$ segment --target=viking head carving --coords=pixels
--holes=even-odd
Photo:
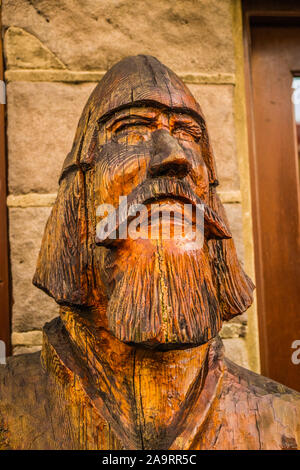
[[[242,313],[252,304],[253,285],[239,263],[224,211],[216,191],[218,184],[214,159],[205,120],[201,108],[182,81],[170,70],[151,56],[136,56],[124,59],[109,70],[90,96],[80,119],[72,148],[65,161],[60,178],[58,196],[46,226],[33,283],[63,305],[73,306],[98,319],[97,323],[122,341],[153,347],[181,347],[206,343],[218,334],[223,321]],[[171,215],[173,236],[185,206],[188,206],[191,225],[195,225],[197,207],[201,206],[203,213],[202,242],[198,243],[185,237],[163,237],[164,228],[161,213]],[[118,209],[113,228],[100,233],[98,229],[112,207]],[[147,210],[135,225],[135,236],[128,236],[128,223],[136,220],[131,207],[142,206]],[[126,211],[119,209],[125,197],[127,202]],[[157,236],[149,237],[149,227]]]

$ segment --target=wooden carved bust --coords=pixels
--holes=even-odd
[[[80,119],[72,148],[63,165],[57,199],[47,223],[33,283],[56,300],[60,307],[60,317],[45,325],[42,353],[13,357],[0,372],[1,448],[25,449],[300,449],[300,394],[264,377],[242,368],[224,358],[222,342],[218,336],[222,323],[247,310],[252,302],[253,285],[239,263],[224,210],[216,192],[218,183],[214,159],[203,113],[188,89],[174,73],[153,57],[141,55],[124,59],[109,70],[90,96]],[[190,227],[200,228],[196,225],[198,207],[202,209],[202,237],[164,237],[164,216],[168,215],[173,236],[187,206],[189,210]],[[139,207],[139,217],[133,210]]]

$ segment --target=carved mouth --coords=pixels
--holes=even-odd
[[[227,239],[232,237],[226,225],[216,212],[203,202],[201,198],[195,194],[187,183],[181,180],[177,180],[165,177],[163,178],[149,179],[137,186],[127,197],[125,204],[121,203],[117,209],[107,217],[107,222],[109,226],[114,226],[113,230],[101,237],[99,237],[97,233],[95,241],[98,246],[109,246],[118,241],[118,237],[112,237],[112,233],[119,233],[123,227],[136,217],[135,207],[140,204],[147,206],[153,203],[165,200],[173,200],[185,204],[191,204],[193,207],[202,206],[204,210],[204,229],[206,239]]]

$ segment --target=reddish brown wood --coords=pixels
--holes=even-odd
[[[11,355],[10,324],[10,295],[9,262],[8,258],[9,254],[8,245],[7,217],[6,194],[6,162],[5,139],[5,105],[0,103],[0,222],[1,220],[0,227],[0,340],[5,342],[7,355]],[[0,80],[4,81],[3,78],[2,38],[0,38]]]
[[[216,192],[216,170],[205,121],[200,107],[178,77],[153,57],[139,56],[124,59],[109,71],[93,92],[82,114],[72,149],[63,167],[57,199],[47,224],[33,282],[61,304],[60,317],[45,325],[41,358],[44,374],[35,355],[30,369],[27,357],[13,358],[0,374],[0,448],[126,449],[300,449],[299,421],[300,417],[300,394],[272,381],[239,367],[224,358],[222,344],[218,334],[224,321],[244,312],[252,303],[253,284],[244,272],[238,260],[223,206]],[[196,221],[196,205],[202,203],[204,208],[203,244],[192,240],[173,237],[177,218],[172,219],[172,235],[164,239],[165,226],[160,219],[149,219],[149,211],[157,214],[160,208],[180,216],[183,205],[188,202],[194,209],[190,216],[191,223]],[[158,229],[158,238],[122,236],[122,230],[137,219],[120,211],[116,220],[117,236],[112,239],[112,226],[103,234],[95,229],[102,220],[97,208],[101,204],[111,204],[111,209],[119,206],[119,196],[127,196],[129,208],[138,203],[146,205],[138,234],[147,234],[149,229]]]
[[[221,328],[221,322],[245,311],[252,302],[253,284],[241,268],[227,224],[225,214],[216,192],[217,181],[215,163],[203,114],[199,105],[186,87],[175,74],[154,58],[147,56],[128,57],[114,66],[94,90],[81,116],[72,149],[63,167],[58,197],[47,224],[33,282],[60,303],[94,306],[99,312],[99,321],[120,339],[129,342],[163,344],[168,348],[179,342],[185,344],[199,344],[214,337]],[[154,204],[158,207],[161,202],[176,205],[175,212],[179,213],[184,203],[205,205],[204,216],[205,240],[203,250],[197,249],[196,244],[181,244],[175,241],[117,239],[112,241],[97,238],[96,227],[100,220],[95,213],[99,205],[109,204],[118,209],[120,196],[128,196],[128,204]],[[128,222],[127,216],[118,226]],[[189,286],[188,292],[181,286]],[[172,308],[173,315],[166,313]]]
[[[157,351],[138,349],[119,342],[102,329],[88,327],[82,311],[78,313],[73,309],[63,308],[61,312],[64,324],[68,326],[69,335],[58,317],[45,326],[42,359],[46,374],[41,370],[39,354],[16,356],[10,360],[7,368],[0,367],[0,449],[88,449],[92,450],[145,449],[194,450],[265,449],[300,449],[299,423],[300,415],[300,395],[277,383],[242,368],[224,359],[221,341],[216,338],[211,344],[185,350]]]
[[[245,76],[251,75],[251,85],[248,80],[248,115],[250,142],[252,193],[252,203],[254,220],[255,254],[260,339],[262,373],[269,376],[294,388],[300,390],[300,380],[299,367],[291,361],[292,343],[300,335],[300,297],[298,284],[300,252],[299,243],[299,172],[296,133],[291,97],[292,72],[300,71],[300,58],[299,49],[300,29],[294,25],[300,24],[300,7],[294,2],[288,2],[280,6],[274,2],[246,2],[244,6],[245,35],[245,45],[249,55]],[[275,16],[276,22],[273,26]]]

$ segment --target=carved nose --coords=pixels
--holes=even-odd
[[[174,176],[178,178],[184,178],[189,172],[191,168],[191,164],[188,159],[188,158],[176,139],[169,134],[169,132],[164,129],[158,129],[152,133],[153,149],[148,169],[149,177]]]

